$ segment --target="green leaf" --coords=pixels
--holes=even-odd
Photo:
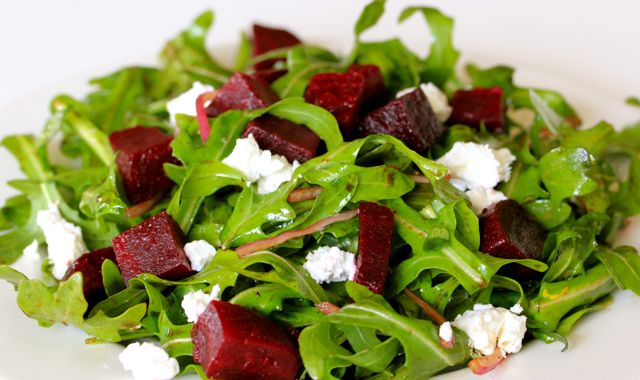
[[[520,203],[525,203],[548,197],[548,193],[540,187],[541,181],[541,176],[540,171],[536,166],[530,165],[526,165],[520,162],[517,162],[512,169],[510,180],[501,187],[501,189],[506,196]]]
[[[302,45],[291,47],[286,53],[287,73],[278,79],[272,84],[272,88],[282,99],[292,97],[303,97],[306,89],[310,80],[315,74],[330,72],[342,71],[342,67],[336,56],[326,50]]]
[[[29,280],[27,276],[16,270],[6,265],[0,265],[0,279],[4,280],[8,282],[13,285],[16,289],[23,282]]]
[[[514,87],[513,82],[514,69],[510,67],[501,65],[496,66],[485,69],[480,68],[474,64],[466,64],[465,70],[469,76],[473,87],[501,87],[507,96],[508,96]]]
[[[66,112],[65,119],[96,156],[104,165],[109,166],[113,163],[115,156],[108,139],[108,136],[97,127],[89,120],[74,112]]]
[[[286,299],[299,298],[300,294],[289,287],[275,283],[269,283],[260,285],[244,290],[233,297],[229,302],[258,311],[263,315],[268,316],[275,311],[283,311],[283,305]]]
[[[593,160],[589,153],[584,148],[556,148],[542,157],[539,164],[542,181],[551,195],[551,198],[559,201],[566,198],[589,194],[597,188],[596,182],[589,176],[589,172],[593,165]]]
[[[559,202],[547,199],[539,199],[532,202],[526,203],[523,205],[527,211],[534,219],[537,222],[546,229],[552,229],[562,224],[570,217],[572,210],[570,206],[566,202],[562,201]]]
[[[563,335],[569,334],[576,322],[586,314],[589,313],[594,312],[605,309],[608,306],[613,302],[613,298],[610,296],[605,296],[592,304],[574,311],[569,315],[563,318],[560,322],[557,328],[557,333]]]
[[[360,35],[365,31],[369,29],[375,25],[384,13],[385,7],[385,0],[374,0],[365,6],[354,27],[354,33],[357,39],[359,39]]]
[[[601,246],[595,253],[596,258],[606,267],[617,286],[621,289],[628,289],[634,292],[635,294],[640,295],[640,257],[635,248],[626,246],[620,247],[613,249],[607,247]]]
[[[101,267],[103,283],[107,296],[111,296],[120,292],[124,290],[126,287],[124,280],[118,267],[113,261],[109,260],[104,260]]]
[[[107,215],[124,215],[127,205],[121,195],[117,180],[117,170],[114,164],[111,164],[105,180],[101,183],[88,189],[82,193],[80,203],[78,207],[81,212],[89,217],[95,218]]]

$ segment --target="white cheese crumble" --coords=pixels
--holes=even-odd
[[[196,323],[199,316],[204,312],[211,301],[219,299],[220,287],[214,284],[209,295],[201,290],[188,292],[183,298],[181,305],[187,317],[188,322]]]
[[[426,96],[433,111],[440,122],[445,122],[450,116],[453,108],[449,105],[447,97],[437,86],[430,82],[426,84],[420,84],[420,88]],[[415,86],[401,90],[397,93],[396,97],[400,97],[409,93],[415,90]]]
[[[188,243],[184,246],[184,250],[191,264],[191,268],[199,273],[213,258],[217,252],[215,247],[210,244],[206,241],[202,240],[196,240]]]
[[[482,213],[484,209],[500,201],[508,199],[503,192],[492,189],[479,188],[475,188],[467,191],[465,193],[471,202],[472,206],[472,210],[478,215]]]
[[[355,272],[355,255],[351,253],[343,251],[337,247],[322,246],[306,255],[306,261],[303,266],[317,283],[322,283],[341,282],[353,279]]]
[[[171,100],[167,102],[166,106],[167,110],[170,115],[170,120],[172,124],[176,124],[176,114],[183,114],[195,117],[196,115],[196,99],[204,93],[214,91],[214,87],[195,81],[190,89]]]
[[[291,165],[284,156],[274,155],[268,150],[261,150],[252,134],[246,138],[237,139],[236,144],[232,152],[222,162],[227,165],[236,169],[241,172],[248,182],[258,182],[258,194],[267,194],[273,192],[283,183],[291,180],[293,172],[300,165],[296,160]]]
[[[37,213],[37,223],[43,231],[48,248],[48,257],[52,265],[52,273],[55,278],[59,280],[63,278],[68,268],[75,259],[88,251],[83,239],[80,227],[66,221],[61,215],[57,205],[51,203],[48,210],[42,210]]]
[[[42,279],[42,273],[41,269],[43,261],[43,256],[41,255],[38,241],[34,240],[31,244],[24,248],[22,256],[11,266],[29,278],[34,279]]]
[[[453,331],[451,323],[447,321],[440,325],[439,330],[439,337],[445,342],[451,342],[453,339]]]
[[[119,355],[119,359],[122,364],[124,369],[131,372],[135,380],[168,380],[174,378],[180,371],[179,365],[176,359],[169,356],[162,348],[151,343],[145,342],[141,344],[137,342],[128,345]]]
[[[503,356],[519,352],[522,346],[522,341],[526,331],[526,316],[517,315],[522,311],[522,307],[517,304],[509,310],[499,307],[495,307],[491,305],[479,304],[475,304],[473,310],[467,310],[463,314],[456,317],[452,325],[464,331],[469,336],[471,346],[483,355],[490,355],[494,352],[496,348],[500,350]]]

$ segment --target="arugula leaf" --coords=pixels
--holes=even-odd
[[[552,199],[557,201],[574,196],[586,195],[595,190],[597,186],[596,182],[589,176],[589,171],[593,165],[593,161],[588,151],[582,148],[556,148],[542,157],[539,164],[540,172],[543,183],[549,192]]]
[[[316,74],[329,72],[342,71],[342,66],[334,55],[326,50],[302,45],[298,45],[289,49],[286,55],[287,69],[287,73],[275,81],[272,85],[273,89],[282,99],[292,97],[303,97],[311,77]]]
[[[640,295],[640,257],[635,248],[626,246],[620,247],[613,249],[602,246],[595,252],[595,257],[606,267],[616,284],[621,289],[628,289],[632,291],[636,294]]]
[[[354,27],[354,33],[358,41],[361,34],[375,25],[379,20],[383,14],[385,9],[385,0],[374,0],[368,4],[367,4],[361,13]]]

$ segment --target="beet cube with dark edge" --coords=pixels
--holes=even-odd
[[[356,258],[356,270],[354,278],[355,282],[368,287],[371,291],[379,294],[383,294],[386,277],[388,272],[388,266],[391,253],[391,243],[394,224],[394,216],[392,211],[388,208],[375,203],[365,202],[359,203],[359,223],[358,246],[358,254]]]
[[[116,262],[115,254],[113,248],[109,247],[92,252],[83,254],[73,262],[67,271],[63,279],[66,280],[77,272],[82,273],[83,281],[83,291],[86,299],[89,303],[93,303],[101,299],[106,298],[102,275],[102,264],[106,259]]]
[[[242,137],[252,134],[261,149],[266,150],[270,150],[273,154],[277,154],[285,157],[291,163],[296,160],[301,163],[315,157],[320,142],[320,138],[306,126],[301,125],[269,115],[265,115],[250,122],[247,126]]]
[[[195,362],[201,365],[209,378],[220,380],[254,379],[275,380],[294,380],[301,363],[297,348],[288,333],[266,318],[249,309],[223,301],[213,300],[193,327],[191,334],[194,347],[193,357]]]
[[[174,184],[166,175],[163,168],[164,163],[177,162],[172,156],[172,150],[170,146],[172,137],[163,133],[157,128],[152,128],[139,126],[112,133],[109,138],[113,150],[117,153],[116,162],[127,197],[133,205],[148,200],[172,187]]]
[[[514,200],[503,200],[484,210],[480,218],[481,244],[480,251],[496,257],[508,259],[533,259],[538,260],[542,259],[545,234],[541,227],[531,219],[524,208]],[[514,268],[514,275],[522,277],[529,277],[534,271],[516,264],[510,268]]]
[[[301,42],[297,37],[288,31],[283,29],[271,28],[257,24],[253,24],[253,57],[259,56],[270,51],[293,46],[300,44]],[[267,69],[272,68],[276,61],[283,59],[271,59],[259,62],[254,65],[255,70]]]
[[[127,284],[132,279],[143,273],[149,273],[168,280],[178,280],[189,276],[192,272],[189,261],[183,249],[184,243],[184,236],[179,227],[165,211],[145,220],[140,224],[120,234],[113,239],[113,247],[115,252],[117,263]]]
[[[378,66],[374,65],[358,64],[354,64],[349,67],[348,72],[357,72],[363,74],[364,78],[363,100],[363,108],[370,110],[374,109],[384,104],[388,101],[388,97],[384,82],[384,79]]]
[[[218,90],[215,97],[207,107],[206,112],[209,117],[215,117],[231,109],[242,110],[247,110],[265,108],[279,100],[278,96],[270,87],[266,82],[243,73],[236,73]]]
[[[504,117],[503,94],[502,88],[496,87],[491,88],[477,88],[469,90],[460,90],[454,93],[450,104],[452,108],[452,112],[447,124],[454,124],[458,123],[470,126],[474,128],[479,128],[483,123],[489,132],[502,132],[504,129]]]
[[[377,134],[388,134],[401,140],[410,148],[418,152],[423,152],[434,143],[443,132],[444,128],[437,118],[422,90],[417,89],[407,94],[395,99],[367,115],[360,126],[361,131],[364,135]]]

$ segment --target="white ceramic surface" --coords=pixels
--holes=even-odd
[[[237,41],[240,29],[247,29],[252,20],[289,27],[305,40],[330,45],[340,52],[347,51],[352,42],[351,29],[359,10],[366,1],[225,0],[211,1],[130,0],[90,1],[67,0],[49,1],[24,0],[0,2],[0,137],[13,133],[38,132],[43,125],[51,97],[60,91],[78,95],[86,91],[86,79],[132,63],[152,64],[163,42],[183,27],[201,10],[213,8],[218,18],[208,42],[213,51],[229,52]],[[638,46],[640,1],[513,1],[505,0],[411,1],[389,0],[387,15],[380,26],[365,36],[371,38],[398,33],[418,51],[426,52],[426,29],[417,18],[400,27],[394,24],[398,11],[410,3],[434,5],[456,18],[456,44],[463,53],[462,60],[485,64],[504,63],[520,68],[515,78],[522,84],[544,86],[562,90],[590,124],[604,118],[620,126],[640,119],[640,111],[623,105],[623,98],[633,94],[640,95],[640,50]],[[640,334],[640,299],[627,292],[616,292],[614,304],[606,310],[584,319],[570,336],[570,350],[561,354],[559,346],[534,342],[483,379],[603,379],[640,379],[635,361]],[[10,286],[0,282],[0,379],[34,380],[39,379],[129,379],[117,361],[118,345],[85,346],[83,332],[60,326],[44,330],[22,314],[15,304],[15,294]],[[13,193],[5,184],[6,180],[19,177],[18,167],[5,150],[0,150],[0,200]],[[620,242],[640,246],[640,229],[637,222],[620,234]],[[442,376],[447,379],[475,379],[467,370]]]

